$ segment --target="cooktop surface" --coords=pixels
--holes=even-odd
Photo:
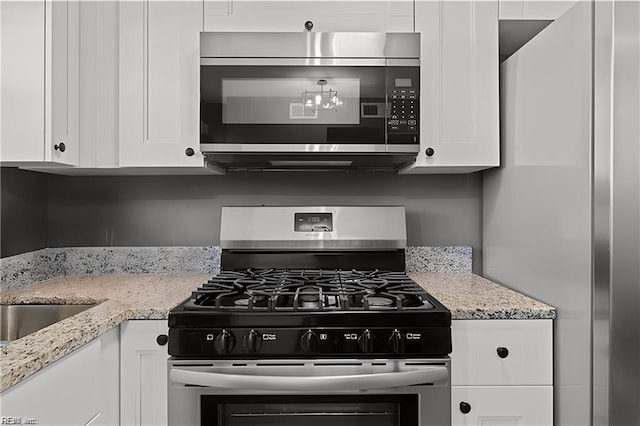
[[[450,329],[451,319],[450,312],[426,291],[402,272],[372,270],[278,269],[248,269],[239,271],[224,271],[208,280],[186,300],[169,313],[169,353],[175,357],[243,358],[250,357],[335,357],[444,356],[451,351]]]
[[[398,272],[371,270],[367,271],[351,270],[263,269],[250,269],[243,271],[223,271],[201,286],[183,306],[187,310],[235,311],[242,312],[295,311],[299,312],[346,311],[371,310],[379,311],[392,310],[424,310],[433,308],[434,304],[430,302],[428,293],[402,272]]]

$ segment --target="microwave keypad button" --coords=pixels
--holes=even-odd
[[[400,133],[417,133],[417,116],[416,111],[417,89],[406,88],[408,89],[394,89],[389,91],[390,109],[389,108],[388,131]]]

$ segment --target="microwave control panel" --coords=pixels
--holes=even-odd
[[[410,73],[406,76],[396,75],[388,79],[388,107],[387,130],[390,142],[401,137],[401,140],[408,138],[417,140],[417,136],[419,133],[419,89],[418,84],[419,78]]]

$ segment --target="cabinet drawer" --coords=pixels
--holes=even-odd
[[[482,386],[478,387],[470,386],[452,386],[452,426],[474,426],[478,425],[489,426],[551,426],[553,422],[553,386],[504,386],[500,387]]]
[[[453,346],[451,370],[452,385],[551,385],[553,372],[552,320],[454,320],[452,324],[452,342]]]

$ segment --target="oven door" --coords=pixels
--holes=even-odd
[[[322,152],[362,153],[417,152],[419,145],[419,71],[418,60],[402,59],[358,59],[357,63],[349,59],[244,58],[240,59],[202,58],[200,84],[201,151],[210,154],[282,152],[281,153]]]
[[[217,426],[256,425],[323,425],[329,420],[332,425],[407,426],[450,425],[449,359],[415,360],[297,360],[205,361],[169,361],[169,425],[212,425]]]

